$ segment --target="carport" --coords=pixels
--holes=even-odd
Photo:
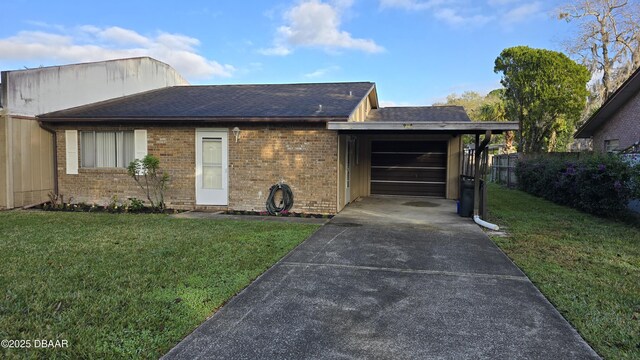
[[[518,130],[518,122],[471,122],[462,106],[438,106],[436,107],[395,107],[372,109],[363,121],[336,122],[327,122],[327,129],[338,131],[339,144],[338,149],[339,166],[338,171],[338,210],[342,210],[346,205],[360,197],[375,195],[400,196],[417,196],[456,199],[460,197],[460,176],[462,172],[463,143],[462,135],[475,135],[474,173],[481,176],[475,176],[474,193],[479,194],[481,178],[485,176],[486,168],[480,169],[480,163],[492,135]],[[477,194],[474,198],[474,215],[480,215],[479,202],[481,197]]]

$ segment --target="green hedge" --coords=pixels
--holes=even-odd
[[[604,154],[597,154],[569,160],[543,156],[520,160],[517,165],[516,170],[519,188],[524,191],[547,199],[563,205],[570,206],[586,212],[602,216],[618,217],[628,213],[627,205],[630,199],[638,197],[640,190],[640,166],[632,166],[616,155]]]

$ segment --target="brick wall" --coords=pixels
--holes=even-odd
[[[305,126],[273,125],[239,125],[241,132],[237,144],[233,134],[229,130],[229,209],[264,211],[269,187],[281,180],[290,185],[294,193],[294,207],[291,211],[313,213],[336,213],[337,153],[337,136],[335,132],[326,130],[322,124]],[[159,157],[161,165],[170,175],[171,182],[166,194],[166,203],[170,208],[185,209],[195,209],[195,127],[139,127],[134,129],[147,129],[148,154]],[[126,173],[126,169],[79,169],[79,175],[66,175],[65,130],[97,130],[93,127],[65,127],[58,127],[57,148],[59,191],[67,197],[73,196],[75,202],[106,203],[115,195],[122,199],[130,197],[145,198],[143,193]],[[135,127],[101,127],[100,130],[133,130]],[[233,128],[233,126],[215,126],[215,128]],[[217,209],[221,207],[201,207],[196,208]]]
[[[628,102],[612,117],[601,126],[595,133],[593,137],[593,147],[595,151],[604,152],[604,141],[618,139],[620,150],[630,146],[635,142],[640,140],[640,94],[635,94],[637,95]]]

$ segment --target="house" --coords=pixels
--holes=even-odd
[[[38,203],[48,200],[48,192],[55,192],[54,159],[54,138],[52,132],[40,127],[35,115],[163,87],[188,84],[170,65],[145,57],[88,63],[10,71],[2,71],[0,78],[0,209],[9,209]]]
[[[575,135],[575,138],[592,138],[593,150],[597,152],[608,152],[624,150],[640,140],[640,69],[638,69],[619,87],[589,119],[580,127]]]
[[[458,198],[463,134],[488,134],[517,129],[517,122],[471,122],[462,107],[400,107],[380,108],[375,84],[370,82],[342,83],[191,86],[175,86],[40,115],[37,120],[56,133],[58,191],[81,202],[108,202],[112,196],[145,198],[124,169],[131,160],[150,154],[157,156],[172,180],[165,196],[168,207],[179,209],[264,210],[270,186],[280,182],[288,184],[294,192],[294,212],[334,214],[356,198],[373,194],[390,195],[432,196],[453,199]]]

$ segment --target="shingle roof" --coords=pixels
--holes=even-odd
[[[367,117],[366,121],[379,122],[450,122],[471,121],[463,107],[459,106],[424,106],[422,107],[388,107],[376,109],[372,109]]]
[[[342,118],[346,120],[365,96],[374,88],[375,84],[370,82],[353,82],[347,83],[281,84],[249,85],[178,86],[161,89],[45,114],[38,116],[41,121],[66,121],[135,120],[209,119],[239,119],[299,118],[303,119]]]

